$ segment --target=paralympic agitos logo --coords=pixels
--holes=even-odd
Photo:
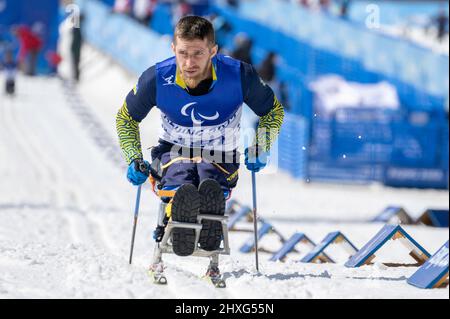
[[[183,106],[181,110],[181,114],[188,117],[190,116],[193,123],[197,125],[201,125],[202,124],[206,121],[211,121],[215,120],[219,118],[219,114],[216,110],[215,115],[211,116],[204,115],[195,111],[195,107],[193,106],[198,103],[197,102],[193,102],[187,104]],[[188,113],[188,109],[192,106],[190,113],[189,115]]]

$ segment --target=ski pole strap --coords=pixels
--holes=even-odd
[[[150,176],[154,179],[159,182],[162,178],[155,169],[151,166],[149,167],[150,171]]]

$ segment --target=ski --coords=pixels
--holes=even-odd
[[[149,276],[152,280],[154,284],[165,285],[167,284],[167,279],[164,273],[150,270],[149,269],[148,274]]]
[[[148,275],[152,280],[154,284],[162,285],[166,285],[168,282],[166,277],[165,274],[157,272],[152,271],[148,271]],[[214,286],[214,287],[219,288],[226,288],[226,283],[224,279],[221,276],[217,277],[204,276],[201,278]]]
[[[209,276],[203,276],[203,279],[213,285],[214,287],[219,288],[226,288],[226,283],[224,279],[220,276],[213,277]]]

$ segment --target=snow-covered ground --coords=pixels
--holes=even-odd
[[[93,137],[73,108],[73,98],[79,96],[107,137],[115,141],[115,115],[128,91],[133,87],[137,79],[91,48],[86,47],[84,52],[82,81],[73,95],[68,92],[59,79],[18,77],[18,95],[14,100],[0,95],[0,298],[449,298],[449,289],[422,290],[406,284],[406,279],[418,268],[414,267],[387,268],[381,262],[412,262],[406,251],[393,242],[384,247],[372,265],[354,269],[346,268],[338,247],[331,247],[330,254],[340,257],[337,264],[305,264],[296,262],[301,255],[292,256],[285,263],[268,261],[269,254],[260,253],[260,275],[255,271],[253,254],[241,254],[238,249],[252,233],[230,233],[231,255],[221,257],[221,269],[227,279],[227,289],[215,289],[201,279],[209,260],[192,257],[165,256],[169,283],[167,287],[153,285],[145,273],[155,246],[151,237],[156,221],[157,200],[147,185],[143,190],[135,247],[133,265],[128,265],[128,258],[136,189],[126,181],[124,169],[109,158]],[[329,231],[341,230],[359,249],[384,225],[364,222],[389,205],[401,205],[414,217],[418,217],[427,207],[448,208],[449,195],[447,191],[386,188],[380,185],[357,186],[301,182],[280,171],[270,174],[257,174],[259,214],[287,237],[295,231],[305,232],[314,242],[319,242]],[[406,231],[432,254],[449,238],[448,230],[421,226],[405,226]],[[155,109],[141,125],[143,145],[146,149],[155,143],[159,120]],[[251,206],[251,182],[249,173],[241,168],[239,184],[232,197]],[[273,234],[261,240],[261,247],[275,249],[280,245]]]

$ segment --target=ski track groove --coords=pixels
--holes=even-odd
[[[6,122],[15,124],[8,127],[14,137],[16,142],[26,155],[27,163],[33,163],[32,170],[41,173],[38,179],[40,183],[44,188],[48,187],[51,192],[51,201],[58,206],[62,204],[67,204],[66,200],[62,198],[61,194],[70,194],[75,201],[70,204],[77,206],[78,201],[70,190],[66,190],[65,183],[61,182],[63,174],[56,163],[55,158],[61,153],[55,152],[52,157],[48,156],[46,152],[42,152],[39,147],[33,145],[38,145],[44,141],[38,134],[42,135],[43,131],[37,132],[33,130],[34,125],[26,125],[23,123],[24,117],[15,114],[26,106],[23,102],[14,107],[6,108],[4,113]],[[78,236],[79,231],[73,229],[86,229],[85,224],[83,227],[73,226],[77,224],[69,216],[66,212],[61,211],[60,214],[55,214],[58,219],[64,218],[68,221],[70,232],[75,242],[87,241],[90,236]],[[36,123],[41,119],[37,116]],[[44,142],[50,143],[49,139]],[[26,112],[29,110],[23,110]]]
[[[23,117],[17,115],[17,108],[25,107],[23,105],[17,105],[17,107],[10,108],[7,115],[10,117],[9,123],[14,123],[17,125],[10,125],[9,129],[14,132],[14,136],[17,143],[21,145],[22,148],[27,155],[28,160],[25,163],[33,163],[34,167],[32,167],[33,170],[41,173],[41,177],[37,181],[43,180],[44,187],[48,187],[52,195],[54,195],[49,197],[55,197],[57,193],[54,186],[57,181],[56,178],[55,169],[53,169],[48,165],[48,161],[45,160],[46,156],[38,147],[35,147],[36,137],[35,132],[31,132],[33,125],[26,125],[22,123]]]
[[[8,109],[16,107],[12,101],[9,101],[3,105],[0,110],[1,114],[0,119],[1,123],[0,128],[3,132],[2,136],[6,137],[2,141],[5,145],[9,145],[9,147],[6,147],[7,154],[15,153],[19,158],[23,158],[25,162],[29,158],[31,159],[30,155],[23,146],[21,142],[17,140],[17,134],[11,134],[11,132],[15,132],[13,124],[8,121]],[[40,170],[36,169],[34,161],[29,161],[28,165],[32,168],[31,170],[32,178],[34,175],[34,180],[40,180],[42,177]],[[14,143],[14,140],[15,139],[18,143]],[[14,139],[11,139],[12,136]]]
[[[167,285],[170,291],[178,298],[192,298],[192,294],[202,290],[201,296],[197,296],[194,298],[204,298],[227,299],[233,298],[231,293],[229,287],[223,288],[217,288],[202,278],[203,274],[200,274],[175,265],[173,262],[167,263],[165,261],[166,269],[165,274],[168,281]],[[199,290],[195,290],[197,287]]]
[[[10,150],[21,153],[27,168],[27,173],[31,171],[34,175],[33,181],[41,190],[45,189],[50,193],[49,200],[60,214],[56,214],[58,219],[63,218],[68,223],[72,238],[77,242],[94,243],[111,251],[111,245],[106,244],[105,236],[98,235],[98,223],[93,221],[88,213],[79,208],[82,202],[85,206],[92,201],[84,194],[96,194],[93,188],[80,177],[80,173],[76,166],[71,163],[70,159],[66,159],[65,150],[60,150],[57,143],[52,143],[54,136],[46,130],[36,130],[36,124],[40,123],[42,128],[52,123],[42,123],[42,117],[45,113],[45,107],[41,112],[40,116],[29,117],[34,111],[26,108],[27,104],[17,100],[6,104],[2,108],[2,129],[6,136],[13,137],[12,143],[8,138],[4,139],[9,143]],[[73,190],[65,181],[64,172],[59,164],[61,161],[69,165],[66,170],[70,172],[78,189],[83,192]],[[53,151],[51,155],[37,146],[43,143],[47,143],[53,146]],[[70,210],[65,209],[65,207],[74,207],[82,217],[80,218]],[[24,80],[22,84],[26,91],[28,80]],[[59,110],[55,110],[57,116],[61,117]],[[30,114],[17,114],[20,112],[24,113],[31,112]],[[36,123],[24,123],[29,120]],[[60,83],[50,83],[54,86]]]

